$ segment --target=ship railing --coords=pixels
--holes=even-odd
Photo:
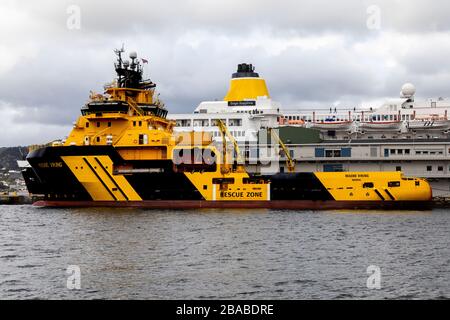
[[[132,98],[128,98],[128,104],[133,111],[140,116],[144,116],[145,114],[145,113],[137,104]]]
[[[36,144],[28,146],[28,153],[45,147],[49,147],[54,145],[54,143],[59,141],[60,140],[56,140],[45,144]]]

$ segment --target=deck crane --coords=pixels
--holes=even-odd
[[[273,128],[268,128],[267,130],[271,135],[279,144],[283,150],[285,154],[286,158],[286,163],[288,170],[290,173],[294,173],[295,171],[295,161],[291,156],[289,150],[285,144],[283,142],[277,133]]]
[[[228,138],[233,144],[236,155],[237,166],[235,172],[245,172],[244,162],[238,145],[235,139],[228,130],[225,124],[222,120],[218,119],[216,123],[221,133],[222,139],[223,157],[223,161],[221,169],[222,174],[231,172],[231,170],[229,163],[228,164],[227,143],[226,138]]]

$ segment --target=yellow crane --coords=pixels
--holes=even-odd
[[[289,150],[283,142],[279,136],[273,128],[268,128],[267,130],[269,131],[271,135],[279,144],[283,150],[285,154],[286,158],[286,164],[289,172],[291,173],[295,172],[295,161],[291,156]]]
[[[236,155],[237,166],[236,167],[236,172],[245,172],[244,162],[238,145],[235,139],[228,130],[225,124],[222,120],[218,119],[216,123],[221,133],[222,138],[223,158],[222,168],[221,169],[222,173],[229,173],[231,170],[229,163],[228,164],[227,143],[226,138],[228,138],[233,144]]]

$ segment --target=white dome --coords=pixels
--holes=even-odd
[[[410,83],[407,83],[402,86],[401,93],[403,97],[408,98],[412,97],[416,93],[416,89],[414,85]]]

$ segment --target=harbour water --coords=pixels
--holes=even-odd
[[[57,299],[62,298],[85,299],[336,299],[383,299],[387,298],[424,299],[437,299],[450,298],[450,210],[436,209],[432,211],[397,211],[381,212],[329,211],[325,212],[252,210],[159,211],[132,209],[47,209],[24,206],[0,206],[0,299]],[[67,289],[67,267],[79,266],[81,289]],[[380,289],[368,289],[367,284],[369,266],[379,267],[381,272]]]

